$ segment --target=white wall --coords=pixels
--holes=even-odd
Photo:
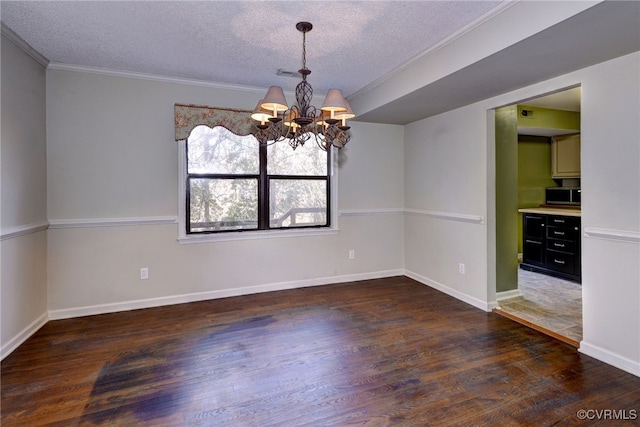
[[[640,53],[634,53],[623,57],[408,125],[405,130],[405,207],[430,211],[405,219],[405,268],[409,275],[482,308],[491,308],[495,295],[495,277],[490,270],[495,243],[490,235],[501,224],[496,224],[492,205],[495,201],[495,141],[490,117],[492,109],[578,84],[582,84],[582,186],[584,195],[582,221],[584,234],[582,244],[584,338],[581,344],[581,351],[640,376],[640,135],[638,121],[640,114]],[[485,219],[484,223],[465,223],[455,216],[463,214],[477,215]],[[454,214],[445,219],[431,215],[431,210]],[[465,276],[458,273],[459,261],[467,265]]]
[[[465,108],[408,125],[405,131],[405,198],[406,208],[415,212],[407,215],[405,231],[405,268],[411,277],[451,294],[481,308],[486,308],[487,287],[482,285],[486,276],[486,243],[485,214],[486,169],[484,135],[478,133],[478,129],[484,129],[486,120],[482,114],[468,114]],[[459,263],[464,264],[465,274],[459,274]]]
[[[640,375],[640,121],[640,54],[638,53],[586,69],[581,76],[582,82],[581,141],[583,204],[582,226],[585,236],[583,240],[583,300],[584,336],[581,348],[584,352]]]
[[[47,321],[47,266],[46,249],[47,245],[46,174],[45,68],[19,48],[3,34],[1,44],[1,178],[1,221],[2,237],[0,243],[1,258],[0,305],[0,344],[2,357],[9,353]]]
[[[57,68],[47,72],[47,144],[49,191],[49,311],[53,318],[308,285],[401,274],[403,263],[403,127],[353,123],[352,140],[339,156],[339,207],[345,214],[339,218],[339,232],[330,235],[192,244],[178,244],[176,223],[146,224],[156,219],[176,218],[178,214],[178,146],[174,139],[173,106],[175,102],[245,109],[252,108],[261,93],[84,72]],[[138,274],[141,267],[149,267],[150,280],[141,281]],[[106,219],[107,227],[91,226],[91,220]],[[141,225],[117,226],[118,221],[130,219]],[[356,250],[356,260],[348,260],[349,249]]]

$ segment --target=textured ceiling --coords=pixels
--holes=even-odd
[[[2,22],[51,62],[72,65],[200,80],[216,83],[264,88],[275,84],[292,91],[298,80],[276,75],[277,70],[297,71],[301,67],[302,35],[294,27],[298,21],[309,21],[315,26],[307,36],[307,65],[312,71],[309,80],[318,94],[334,87],[341,88],[346,97],[376,82],[436,45],[464,30],[493,9],[502,7],[500,1],[177,1],[3,1],[0,8]]]
[[[294,28],[297,21],[311,21],[315,27],[307,36],[307,65],[312,71],[309,80],[318,96],[334,87],[341,88],[357,110],[357,121],[406,124],[640,50],[640,1],[591,1],[585,10],[497,52],[403,95],[386,93],[382,103],[366,105],[370,95],[389,81],[397,81],[403,70],[410,69],[459,36],[474,34],[473,29],[504,11],[527,10],[524,2],[504,1],[295,1],[0,1],[0,15],[5,35],[13,32],[56,66],[85,67],[196,80],[263,90],[270,85],[279,85],[291,93],[299,80],[276,75],[278,69],[296,72],[301,66],[302,35]],[[553,98],[540,100],[541,106],[566,105],[579,109],[579,99],[567,100],[568,91]],[[570,2],[545,2],[543,7],[564,9]]]
[[[357,99],[351,101],[358,114],[356,120],[367,122],[406,124],[540,82],[622,56],[640,50],[640,1],[604,1],[589,5],[587,9],[514,44],[405,95],[388,100],[382,106],[366,111],[358,111]],[[541,100],[535,105],[553,108],[562,105],[575,107],[576,100],[571,101],[572,92],[565,92],[550,99]],[[548,2],[545,7],[556,5],[561,8],[568,2]]]

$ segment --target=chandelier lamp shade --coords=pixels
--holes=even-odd
[[[271,86],[264,97],[257,104],[251,115],[253,119],[260,123],[256,125],[257,130],[254,134],[261,144],[269,145],[286,139],[294,150],[313,137],[319,147],[326,151],[333,146],[341,150],[351,137],[346,120],[356,117],[349,103],[340,89],[330,89],[322,105],[319,109],[312,105],[313,89],[306,77],[312,72],[306,67],[306,34],[314,27],[308,22],[298,22],[296,28],[303,34],[302,57],[302,68],[298,71],[302,77],[295,90],[296,105],[289,107],[282,88],[278,86]]]

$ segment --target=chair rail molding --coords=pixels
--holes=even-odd
[[[177,224],[178,220],[177,216],[160,216],[156,217],[134,217],[112,218],[80,219],[67,219],[49,220],[49,229],[83,228],[104,227],[134,226],[149,225],[154,225]]]
[[[11,227],[4,229],[0,232],[0,241],[2,241],[38,232],[43,231],[48,229],[50,225],[48,221],[45,220],[41,221],[23,225]]]
[[[404,214],[404,210],[401,208],[380,208],[376,209],[343,209],[339,211],[339,216],[367,216],[390,215],[400,215]]]
[[[640,231],[609,229],[593,227],[584,227],[584,233],[585,237],[592,238],[616,241],[621,242],[640,244]]]
[[[445,212],[426,210],[408,208],[404,211],[409,214],[419,215],[432,217],[441,219],[472,223],[480,224],[484,224],[485,220],[483,216],[451,212]]]

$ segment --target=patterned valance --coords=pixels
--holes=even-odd
[[[199,125],[205,125],[211,128],[218,126],[224,127],[233,133],[241,136],[252,134],[255,130],[255,122],[251,117],[251,111],[216,108],[205,106],[178,104],[174,104],[175,120],[175,141],[186,140],[193,128]]]

